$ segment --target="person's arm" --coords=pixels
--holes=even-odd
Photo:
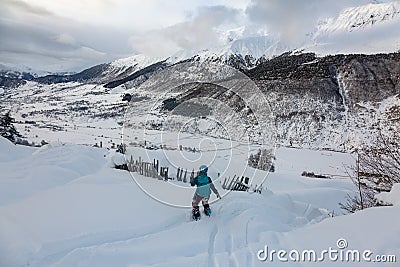
[[[215,193],[217,197],[220,198],[220,196],[217,190],[212,182],[211,178],[209,177],[208,176],[209,180],[210,188],[214,193],[214,195]]]
[[[198,181],[198,177],[197,177],[190,179],[190,183],[192,187],[193,186],[197,185]]]

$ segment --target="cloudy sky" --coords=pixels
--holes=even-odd
[[[334,16],[344,8],[368,3],[372,0],[203,0],[56,0],[0,0],[0,64],[7,65],[25,66],[40,70],[59,71],[78,71],[90,66],[139,53],[143,53],[153,56],[166,56],[183,49],[203,49],[218,44],[220,32],[244,26],[246,36],[270,33],[279,33],[285,41],[294,44],[300,41],[304,34],[310,31],[321,16]]]

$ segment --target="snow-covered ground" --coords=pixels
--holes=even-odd
[[[276,172],[268,175],[262,193],[231,192],[212,204],[213,215],[209,218],[204,215],[198,223],[190,220],[190,208],[180,208],[167,205],[155,200],[141,190],[133,177],[145,181],[148,186],[169,194],[176,194],[175,188],[166,186],[167,182],[139,176],[135,173],[131,176],[128,172],[110,168],[111,157],[115,154],[105,149],[56,143],[37,149],[28,147],[15,146],[0,137],[0,266],[260,266],[271,265],[310,266],[316,264],[307,260],[294,262],[289,256],[289,251],[315,250],[318,256],[325,255],[322,265],[366,266],[363,258],[359,263],[330,260],[329,254],[320,254],[325,250],[337,250],[336,255],[344,255],[349,250],[370,250],[373,254],[366,255],[374,260],[376,255],[400,255],[400,230],[398,226],[400,210],[399,206],[373,208],[350,215],[342,215],[337,202],[343,202],[347,194],[354,193],[355,188],[349,179],[338,176],[332,179],[314,179],[299,176],[304,170],[327,174],[346,175],[345,167],[354,163],[349,154],[280,148],[276,152]],[[271,250],[284,250],[288,253],[280,257],[290,262],[281,262],[276,252],[271,263]],[[395,263],[379,263],[369,262],[367,266],[396,266]],[[189,204],[194,188],[185,190]],[[266,245],[268,249],[268,260],[259,261],[266,256]],[[290,253],[291,257],[296,257],[295,251]]]

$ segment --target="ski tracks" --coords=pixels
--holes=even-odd
[[[218,266],[217,263],[216,255],[215,254],[216,236],[218,232],[218,228],[217,224],[215,224],[212,229],[209,239],[208,250],[208,266]]]
[[[234,252],[233,251],[234,244],[233,235],[231,234],[229,234],[229,238],[228,236],[225,240],[226,247],[228,254],[229,266],[239,266],[237,259]]]
[[[234,267],[236,266],[240,266],[236,253],[236,251],[234,251],[235,247],[234,233],[230,231],[231,227],[226,227],[226,225],[219,226],[220,221],[215,220],[210,232],[209,240],[208,245],[208,266],[230,266]],[[221,216],[222,212],[222,204],[216,213],[216,216]],[[246,262],[253,262],[246,257]],[[223,247],[219,246],[218,247],[218,243],[223,244]],[[214,220],[215,218],[210,217]]]

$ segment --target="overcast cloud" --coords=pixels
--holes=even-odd
[[[71,0],[0,0],[0,64],[26,66],[39,70],[60,71],[78,71],[94,65],[139,53],[145,53],[152,56],[166,56],[183,49],[197,50],[216,45],[220,42],[218,32],[246,25],[246,34],[253,35],[258,32],[269,32],[282,35],[287,42],[294,45],[301,42],[307,32],[312,31],[315,24],[322,16],[335,16],[342,8],[371,2],[367,0],[216,0],[207,1],[197,0],[192,1],[180,0],[83,0],[79,1]]]
[[[158,56],[167,56],[179,50],[200,50],[208,47],[217,45],[220,41],[217,34],[216,29],[237,27],[241,14],[238,9],[222,6],[213,6],[211,7],[199,7],[197,11],[189,17],[183,22],[164,28],[150,31],[145,33],[131,36],[130,41],[134,50],[148,54]]]

